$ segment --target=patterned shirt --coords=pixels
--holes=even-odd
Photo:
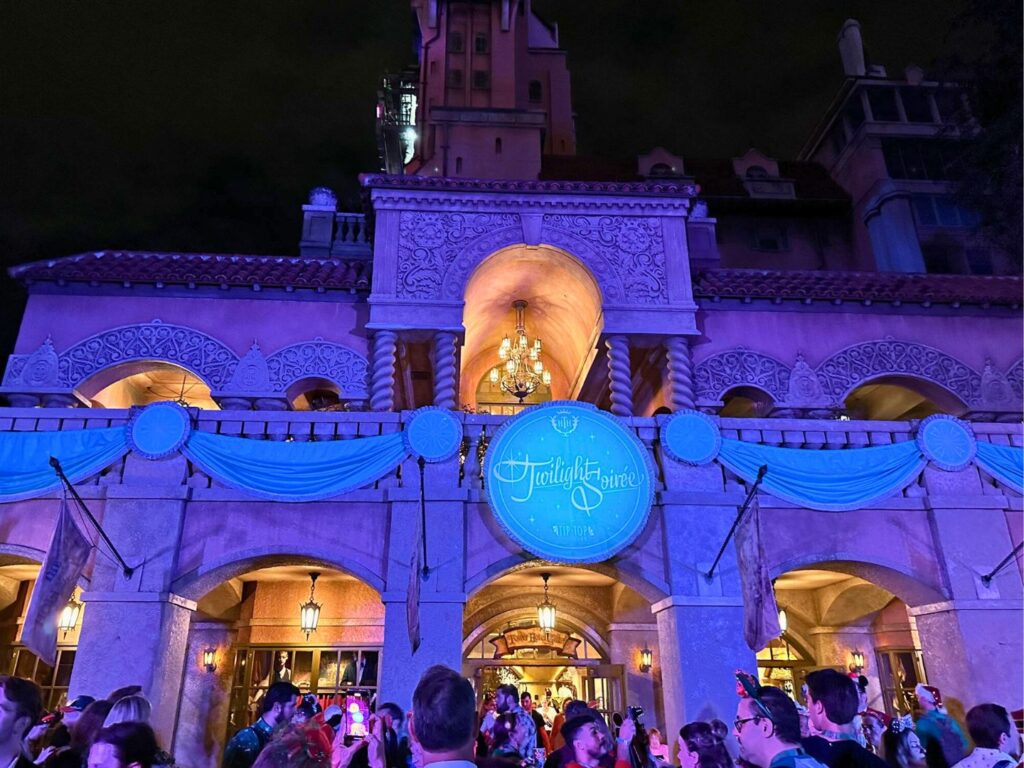
[[[1008,764],[1009,768],[1017,765],[1017,761],[1010,755],[997,749],[977,747],[966,758],[955,764],[954,768],[993,768],[1001,763]]]

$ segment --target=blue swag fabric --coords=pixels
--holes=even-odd
[[[843,511],[861,508],[892,495],[912,482],[924,468],[926,461],[914,440],[891,445],[845,450],[807,450],[768,446],[723,438],[718,459],[733,472],[749,482],[755,481],[760,466],[767,464],[769,468],[762,483],[765,492],[796,504],[823,511]]]
[[[408,455],[402,433],[340,441],[300,443],[292,442],[277,443],[194,431],[182,449],[183,453],[206,473],[227,485],[259,497],[284,501],[307,501],[327,498],[345,493],[373,482],[391,471]]]
[[[976,462],[985,472],[1019,492],[1024,493],[1024,449],[1018,447],[997,445],[979,441],[977,445]]]
[[[49,464],[49,457],[54,456],[59,460],[66,475],[72,483],[81,481],[102,470],[117,460],[129,450],[123,426],[105,428],[43,432],[0,432],[0,503],[43,495],[60,487],[60,482],[54,470]]]

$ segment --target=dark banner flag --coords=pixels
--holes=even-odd
[[[418,526],[419,532],[413,542],[413,553],[410,564],[410,569],[406,608],[407,608],[407,622],[411,651],[414,655],[420,644],[420,591],[422,564],[421,558],[423,527]]]
[[[744,634],[747,645],[755,652],[762,650],[770,641],[781,634],[774,591],[769,574],[761,536],[759,503],[755,494],[748,513],[736,532],[735,544],[744,606]]]
[[[66,495],[62,495],[57,523],[49,548],[33,590],[22,633],[22,643],[51,667],[56,664],[57,624],[60,612],[73,595],[76,586],[91,553],[92,545],[71,516],[67,502]]]

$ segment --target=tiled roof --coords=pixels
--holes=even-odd
[[[697,271],[693,277],[693,294],[699,298],[724,299],[822,300],[837,302],[850,301],[869,305],[875,303],[934,305],[984,305],[1020,307],[1022,299],[1022,278],[1015,276],[976,276],[824,271],[789,271],[742,269],[710,269]]]
[[[40,282],[62,283],[175,285],[191,287],[202,286],[302,289],[342,291],[368,291],[370,286],[371,262],[367,260],[286,256],[118,251],[98,251],[51,260],[18,265],[8,269],[11,277],[27,285]]]

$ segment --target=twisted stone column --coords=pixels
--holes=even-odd
[[[687,338],[682,336],[671,336],[665,343],[667,352],[671,401],[672,410],[677,411],[685,409],[693,409],[695,405],[695,398],[691,352]]]
[[[614,415],[621,417],[628,417],[633,415],[632,391],[632,382],[630,368],[629,342],[628,337],[621,335],[607,337],[605,342],[608,352],[609,379],[610,385],[611,411]]]
[[[373,351],[371,385],[371,411],[391,411],[394,407],[394,390],[396,367],[397,333],[387,330],[377,330],[373,338]]]
[[[434,397],[434,406],[446,409],[454,409],[456,405],[456,337],[454,333],[444,331],[435,333],[433,341]]]

